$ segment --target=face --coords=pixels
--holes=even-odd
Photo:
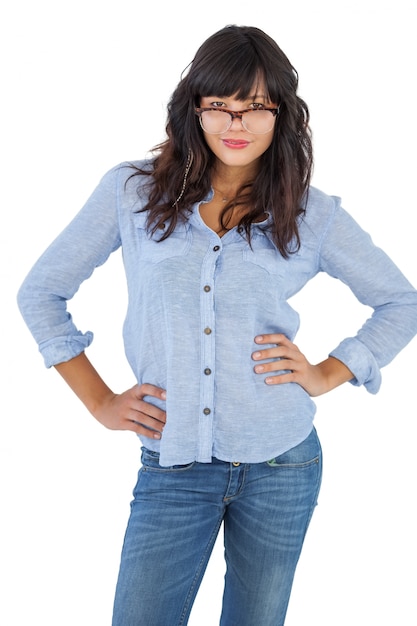
[[[274,117],[272,127],[266,134],[256,134],[246,131],[240,119],[234,117],[230,127],[226,132],[219,134],[211,134],[203,131],[206,143],[221,164],[227,167],[242,168],[255,170],[261,156],[268,148],[272,142],[276,117]],[[246,109],[273,108],[278,104],[269,101],[263,89],[258,86],[257,92],[245,100],[237,100],[234,96],[228,97],[207,96],[201,98],[200,107],[224,108],[234,111],[240,111]]]

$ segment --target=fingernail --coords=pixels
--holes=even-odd
[[[261,357],[261,353],[258,351],[256,352],[254,352],[252,356],[253,356],[254,359],[257,359]]]
[[[166,398],[166,391],[163,391],[161,394],[161,398],[165,400]]]
[[[258,365],[254,368],[256,373],[262,373],[264,370],[264,366],[262,365]]]
[[[161,434],[157,432],[156,431],[153,435],[154,440],[155,439],[159,439],[161,438]]]
[[[263,336],[256,336],[255,338],[255,342],[262,342],[263,340]]]
[[[272,378],[265,378],[265,383],[268,384],[272,384],[273,381]]]

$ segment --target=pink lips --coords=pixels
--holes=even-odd
[[[232,149],[241,149],[246,147],[249,143],[248,141],[242,140],[227,139],[223,139],[222,141],[225,146]]]

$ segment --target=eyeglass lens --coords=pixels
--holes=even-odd
[[[242,126],[249,132],[256,134],[264,134],[268,132],[273,128],[274,122],[274,116],[271,111],[263,109],[256,109],[245,112],[242,116]],[[233,119],[229,112],[220,110],[211,110],[202,112],[200,119],[203,130],[212,134],[220,134],[227,131],[231,127]]]

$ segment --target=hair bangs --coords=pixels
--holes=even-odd
[[[217,59],[211,66],[208,62],[204,72],[201,72],[196,76],[197,80],[192,80],[190,85],[195,99],[210,95],[225,96],[229,97],[235,95],[237,99],[245,100],[259,91],[258,86],[262,86],[262,90],[266,89],[265,80],[265,73],[258,59],[249,57],[249,55],[233,55],[235,58],[230,58],[230,54],[219,63]]]
[[[186,80],[189,92],[195,103],[199,104],[199,98],[214,95],[221,97],[235,96],[241,100],[245,100],[253,96],[262,94],[272,102],[278,102],[280,90],[274,76],[274,70],[271,74],[271,61],[268,56],[252,39],[230,29],[226,38],[209,42],[202,46],[191,64],[189,73]]]

